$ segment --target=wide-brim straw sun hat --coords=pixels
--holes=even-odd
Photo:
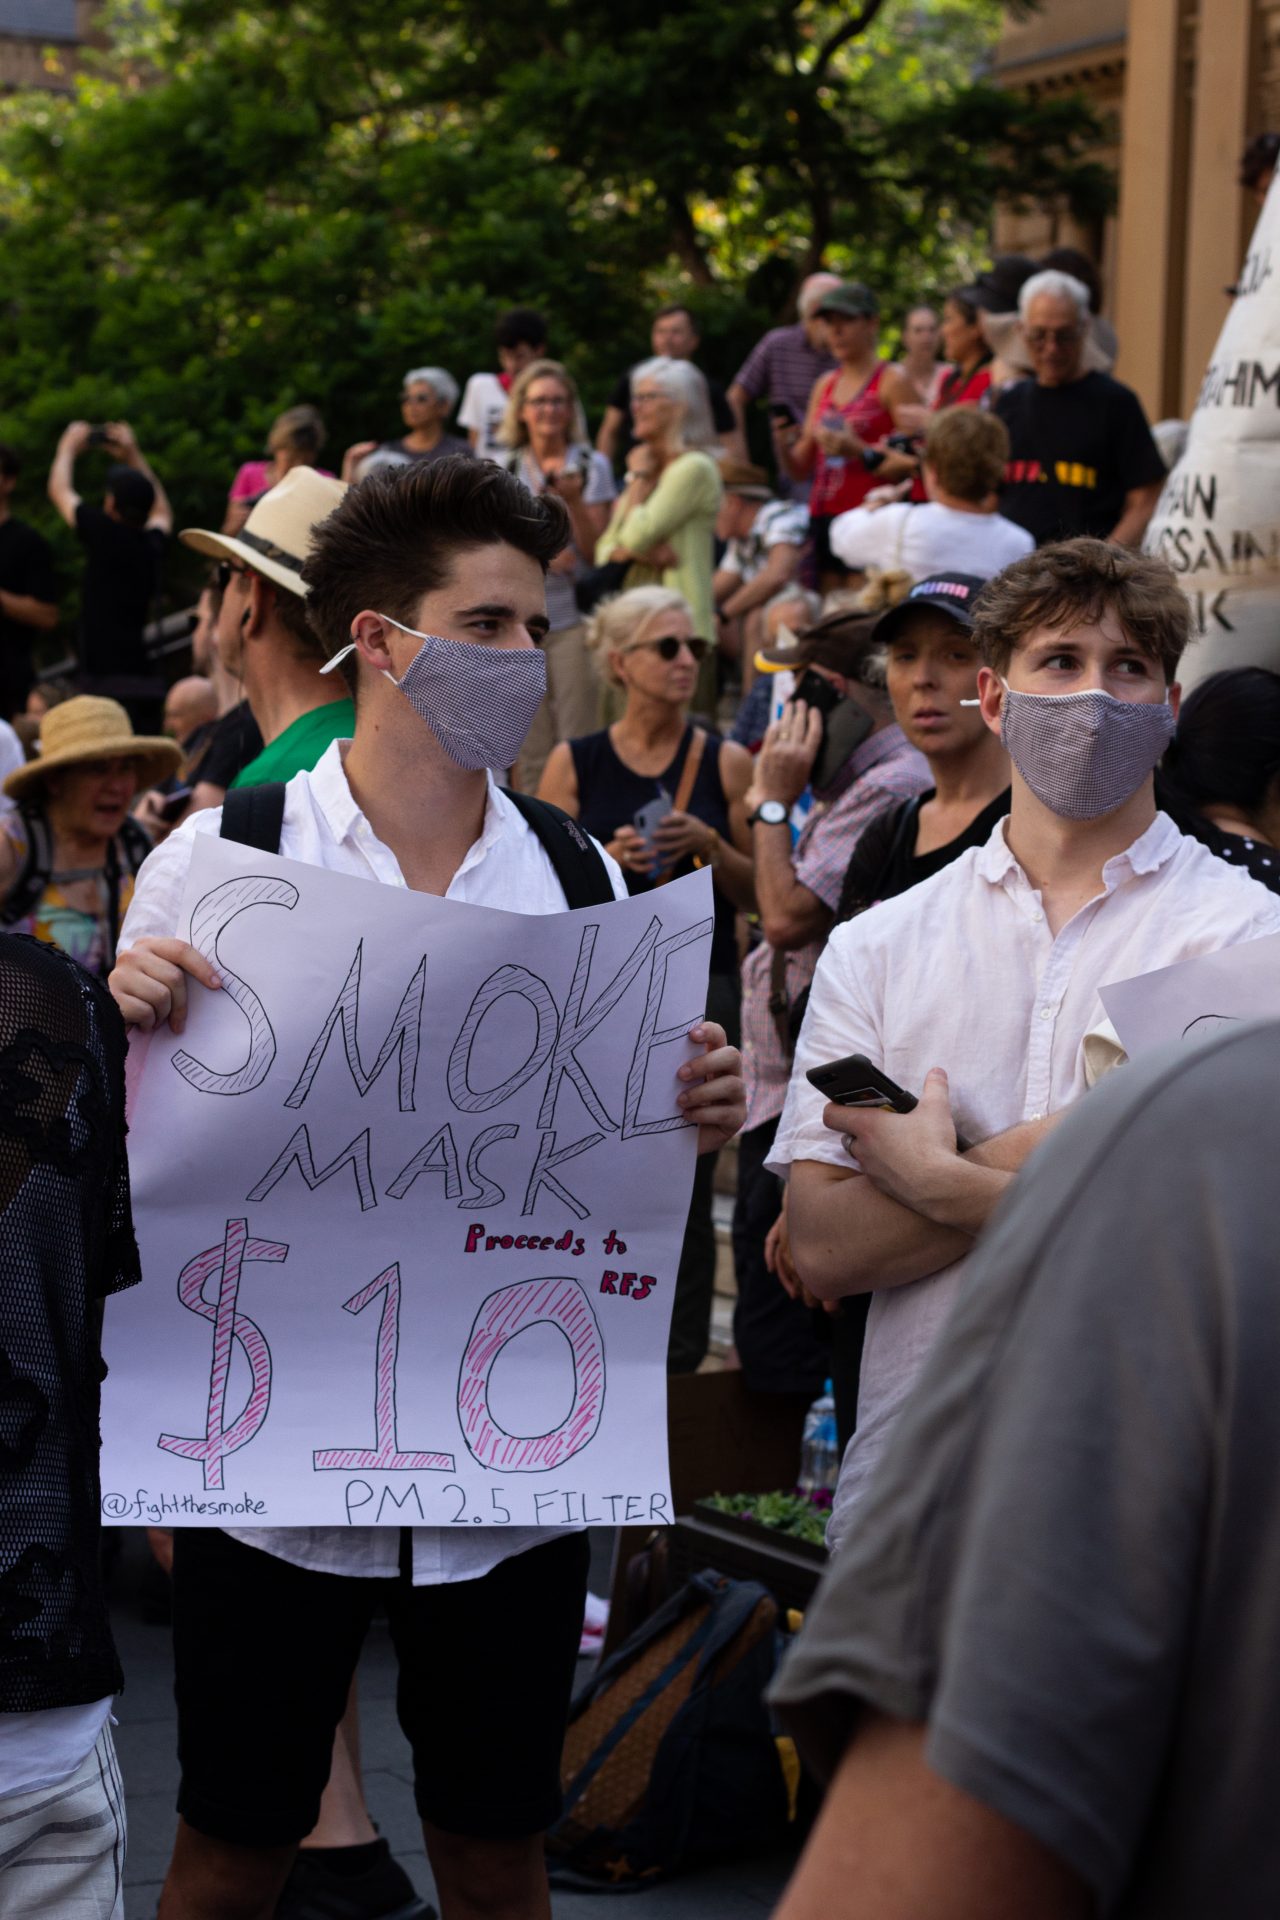
[[[346,484],[306,466],[297,466],[257,501],[237,535],[202,529],[184,529],[179,537],[185,545],[211,557],[242,563],[301,598],[308,592],[300,576],[317,528],[339,504],[347,491]]]
[[[40,749],[35,759],[9,773],[2,786],[6,795],[17,801],[44,782],[51,772],[85,762],[129,757],[138,764],[138,790],[153,785],[175,772],[182,763],[183,754],[176,742],[163,736],[142,736],[135,734],[127,711],[117,701],[81,694],[50,708],[41,721]]]

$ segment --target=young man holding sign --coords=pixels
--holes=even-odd
[[[357,1528],[188,1530],[177,1535],[174,1605],[182,1775],[179,1836],[161,1903],[162,1920],[253,1920],[270,1915],[299,1841],[314,1823],[336,1728],[373,1606],[385,1598],[400,1657],[399,1716],[414,1749],[416,1796],[445,1916],[523,1920],[550,1913],[540,1835],[557,1814],[559,1755],[583,1612],[588,1548],[582,1532]],[[437,896],[530,913],[556,913],[567,906],[545,817],[536,830],[487,769],[510,766],[544,691],[545,569],[568,538],[567,515],[553,495],[532,499],[517,481],[489,464],[451,461],[369,476],[319,528],[305,570],[309,616],[356,693],[356,733],[287,785],[277,850],[285,857]],[[213,811],[185,823],[143,867],[112,985],[125,1017],[143,1027],[185,1024],[189,976],[210,989],[219,983],[203,956],[175,935],[194,833],[220,830]],[[744,1107],[739,1058],[718,1027],[702,1021],[691,1032],[705,1052],[682,1068],[681,1106],[712,1151],[738,1130]],[[619,899],[626,890],[614,865],[595,871]],[[579,834],[574,857],[606,858]]]

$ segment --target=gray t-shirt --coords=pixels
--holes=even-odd
[[[1096,1890],[1100,1913],[1132,1920],[1270,1920],[1280,1908],[1280,1825],[1274,1802],[1280,1759],[1280,1185],[1274,1177],[1280,1080],[1280,1024],[1242,1027],[1200,1048],[1170,1050],[1109,1076],[1026,1168],[968,1268],[963,1293],[906,1407],[861,1509],[859,1525],[824,1585],[772,1698],[812,1765],[829,1774],[848,1740],[860,1701],[902,1720],[927,1723],[927,1758],[934,1770],[1045,1843]]]

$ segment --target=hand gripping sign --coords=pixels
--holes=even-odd
[[[696,1135],[677,1109],[677,1067],[695,1051],[686,1034],[705,1008],[712,903],[706,874],[599,909],[532,917],[467,906],[321,871],[201,835],[196,838],[182,924],[219,970],[220,991],[194,989],[186,1032],[134,1040],[130,1161],[144,1284],[108,1303],[102,1502],[106,1518],[160,1524],[534,1526],[668,1520],[664,1355],[691,1184]]]

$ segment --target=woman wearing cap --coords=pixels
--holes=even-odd
[[[714,631],[713,576],[713,530],[721,496],[719,465],[706,449],[717,445],[706,380],[689,361],[659,357],[640,363],[631,373],[631,394],[636,442],[627,457],[627,480],[596,549],[596,563],[631,562],[624,585],[659,584],[682,596],[692,609],[696,633],[705,637]],[[709,652],[702,659],[693,706],[700,712],[712,712],[716,690],[715,660]]]
[[[460,396],[457,381],[442,367],[421,367],[410,370],[404,377],[400,401],[404,430],[401,436],[378,442],[371,439],[350,445],[343,457],[341,478],[350,483],[381,465],[404,465],[451,456],[473,457],[468,441],[447,431],[447,422]]]
[[[617,490],[609,461],[586,441],[581,404],[573,378],[560,363],[544,358],[532,362],[514,378],[498,440],[509,450],[504,464],[535,496],[549,490],[559,495],[569,514],[573,541],[554,560],[545,579],[549,632],[544,643],[548,689],[516,763],[516,784],[527,793],[535,790],[554,743],[585,733],[599,724],[600,688],[586,645],[586,631],[574,592],[574,578],[589,566]]]
[[[919,408],[919,395],[903,371],[878,356],[877,345],[879,310],[875,295],[860,283],[845,283],[825,292],[816,312],[826,323],[829,346],[838,363],[835,371],[815,382],[804,425],[785,447],[787,463],[793,479],[813,478],[810,500],[810,520],[819,588],[826,590],[841,584],[845,572],[831,552],[828,539],[831,518],[861,504],[873,484],[880,463],[879,443],[895,429],[899,410]]]
[[[326,439],[324,422],[317,408],[309,404],[302,404],[286,410],[275,418],[268,434],[266,458],[245,462],[238,471],[231,486],[222,531],[229,533],[238,532],[255,502],[296,466],[314,466]],[[327,475],[329,470],[316,468]]]
[[[110,699],[79,696],[53,707],[43,720],[40,756],[7,775],[3,791],[18,804],[0,820],[0,924],[6,932],[31,934],[62,949],[91,972],[104,979],[114,963],[117,936],[133,891],[134,877],[152,844],[128,812],[136,793],[175,772],[183,757],[175,741],[135,735],[125,709]]]
[[[755,907],[750,835],[742,802],[753,771],[748,751],[690,723],[688,710],[708,643],[697,637],[692,610],[680,594],[660,586],[641,586],[602,602],[588,624],[588,636],[607,678],[625,691],[622,716],[609,728],[553,747],[538,792],[582,823],[620,863],[632,894],[647,891],[696,868],[710,869],[715,913],[707,1014],[737,1035],[738,981],[735,912]],[[694,1371],[707,1350],[715,1262],[715,1241],[711,1216],[712,1168],[699,1166],[677,1285],[668,1360],[670,1371]]]

